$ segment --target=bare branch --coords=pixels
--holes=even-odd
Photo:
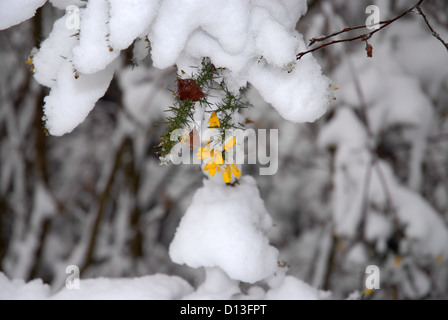
[[[417,5],[416,8],[421,16],[422,16],[426,24],[432,33],[432,35],[442,43],[445,47],[448,52],[448,43],[444,41],[441,37],[433,28],[429,22],[426,15],[425,14],[421,8],[420,5]]]
[[[338,43],[355,41],[356,40],[366,41],[370,39],[374,34],[383,29],[387,27],[394,22],[400,19],[413,11],[422,4],[424,0],[420,0],[418,3],[401,14],[392,19],[379,22],[380,27],[370,32],[365,33],[357,36],[345,39],[338,40],[334,40],[330,42],[322,44],[322,45],[307,51],[301,52],[296,55],[297,60],[301,59],[304,55],[321,49],[330,45],[333,45]],[[318,38],[314,38],[310,40],[310,45],[315,43],[324,41],[330,38],[341,34],[347,32],[355,30],[364,28],[366,26],[359,26],[355,27],[347,27],[340,31],[324,37]]]
[[[317,42],[322,42],[328,39],[341,34],[352,31],[365,28],[367,27],[364,25],[359,25],[361,26],[351,27],[347,27],[343,29],[342,30],[331,34],[327,36],[325,36],[318,38],[313,38],[309,40],[310,42],[310,46],[316,43]],[[373,26],[377,25],[381,25],[386,23],[386,21],[380,21],[379,23],[373,24]]]

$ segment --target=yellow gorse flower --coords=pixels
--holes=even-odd
[[[240,170],[239,170],[238,166],[233,163],[227,165],[226,166],[223,173],[223,179],[226,183],[230,183],[232,177],[232,173],[238,179],[240,178],[241,174]]]
[[[237,165],[232,163],[232,164],[229,165],[232,172],[235,177],[239,179],[241,177],[241,173]]]
[[[227,152],[231,152],[231,149],[235,146],[236,142],[236,139],[237,138],[233,137],[232,138],[228,140],[228,141],[224,146],[224,150]]]
[[[213,161],[209,162],[204,168],[204,171],[208,171],[209,172],[209,176],[213,177],[217,171],[219,173],[221,170],[220,166]]]
[[[224,170],[223,173],[223,179],[226,183],[230,183],[232,175],[231,177],[231,171],[230,166],[227,165]]]
[[[34,69],[33,58],[31,55],[28,60],[24,63],[27,65],[30,65],[30,73],[33,73]]]
[[[200,147],[197,154],[197,159],[206,159],[211,157],[213,151],[214,150],[206,147]]]
[[[197,159],[206,159],[206,164],[203,171],[208,171],[209,176],[213,177],[217,173],[221,172],[221,168],[223,170],[222,176],[225,183],[230,183],[232,178],[232,173],[238,180],[241,176],[241,173],[237,165],[233,163],[225,164],[223,157],[223,151],[217,149],[206,147],[199,148],[197,155]],[[236,141],[235,137],[231,137],[223,147],[224,151],[229,152],[235,145]]]
[[[217,115],[216,112],[213,112],[209,120],[208,121],[208,122],[212,128],[215,127],[220,127],[220,123]]]
[[[373,292],[373,290],[371,289],[365,289],[364,292],[365,295],[367,296],[372,294]]]

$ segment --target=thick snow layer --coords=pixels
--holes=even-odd
[[[180,223],[169,249],[170,256],[173,261],[180,264],[184,263],[192,267],[219,267],[227,273],[231,279],[252,283],[266,278],[274,274],[277,268],[278,251],[270,245],[265,233],[272,227],[272,221],[264,206],[253,178],[246,176],[239,179],[240,183],[234,187],[228,186],[214,180],[204,180],[204,186],[197,191],[189,208]]]
[[[104,95],[112,79],[115,67],[115,63],[108,63],[105,69],[92,74],[83,74],[74,66],[72,50],[79,48],[78,43],[83,42],[77,40],[75,34],[77,30],[69,30],[65,24],[67,15],[59,19],[54,24],[53,29],[49,36],[42,44],[40,49],[33,58],[33,63],[35,67],[35,79],[40,83],[51,88],[50,94],[43,100],[45,101],[44,110],[47,127],[51,134],[58,136],[70,132],[84,120],[95,105],[98,99]]]
[[[72,50],[78,43],[77,37],[73,36],[76,32],[76,30],[71,30],[66,27],[67,14],[54,22],[53,28],[49,36],[41,44],[39,51],[33,56],[34,72],[34,77],[37,82],[50,88],[57,84],[57,75],[63,64],[72,58]]]
[[[103,70],[119,55],[120,51],[112,48],[109,42],[109,12],[110,6],[108,0],[89,0],[87,8],[81,12],[80,40],[78,45],[73,50],[73,64],[77,71],[87,74],[91,74]]]
[[[129,0],[125,1],[121,0],[109,0],[110,4],[110,19],[109,23],[110,31],[110,35],[109,39],[111,47],[115,49],[125,49],[131,45],[136,38],[143,34],[150,25],[156,14],[160,1],[161,0],[154,0],[150,1],[144,0]]]
[[[83,121],[94,107],[98,99],[104,95],[112,79],[114,72],[114,64],[109,65],[106,69],[91,75],[80,74],[78,80],[74,77],[72,64],[67,60],[62,65],[57,75],[57,84],[52,89],[49,96],[44,99],[45,103],[44,108],[46,119],[46,126],[51,133],[56,136],[62,135],[73,130],[78,125]]]
[[[18,24],[34,16],[37,9],[43,5],[47,1],[45,0],[0,0],[0,30],[6,29],[10,27]]]
[[[179,299],[193,291],[193,287],[184,280],[176,276],[170,276],[162,274],[158,274],[136,278],[101,278],[80,280],[79,285],[79,289],[70,289],[64,288],[60,291],[52,295],[49,286],[45,284],[39,279],[26,283],[22,280],[10,280],[2,273],[0,273],[0,300],[7,299],[34,299],[77,300],[166,300]]]
[[[81,300],[90,299],[95,300],[99,299],[104,300],[164,300],[179,299],[194,289],[184,280],[176,276],[171,276],[160,274],[155,275],[126,279],[128,278],[117,279],[103,278],[80,280],[80,289],[67,289],[65,288],[53,296],[52,299],[63,300]]]
[[[189,300],[203,300],[207,299],[222,300],[226,300],[233,299],[240,293],[239,282],[235,280],[230,279],[228,275],[219,268],[206,268],[206,277],[204,282],[198,287],[196,291],[184,297],[184,299]]]
[[[62,10],[66,10],[68,6],[73,5],[77,5],[75,6],[81,7],[85,6],[86,2],[81,0],[49,0],[50,3],[55,7]]]
[[[168,0],[163,2],[149,34],[152,44],[152,58],[155,66],[161,68],[175,65],[189,73],[192,65],[197,65],[201,58],[205,56],[210,57],[211,61],[218,66],[227,68],[229,72],[226,77],[230,89],[236,90],[250,82],[260,93],[263,98],[274,106],[285,119],[295,122],[314,121],[324,113],[329,103],[328,88],[329,82],[322,74],[319,66],[312,56],[308,56],[299,61],[295,60],[295,55],[306,48],[303,37],[293,29],[299,18],[306,10],[306,1],[260,1],[224,0],[207,3],[203,1],[178,1]]]
[[[213,39],[215,39],[223,50],[232,54],[240,53],[243,49],[247,40],[247,34],[249,19],[250,5],[250,1],[246,0],[219,0],[211,2],[200,0],[165,0],[162,3],[150,33],[150,38],[153,44],[152,58],[156,67],[165,68],[175,64],[187,43],[189,36],[195,31],[200,28]],[[204,41],[202,45],[207,44]]]
[[[157,274],[135,278],[108,278],[80,279],[79,289],[70,289],[64,288],[53,294],[50,287],[39,279],[33,280],[27,283],[22,280],[11,280],[0,272],[0,300],[46,300],[50,299],[55,300],[176,300],[180,299],[191,300],[210,300],[214,299],[225,300],[246,299],[257,300],[265,299],[270,300],[280,299],[297,300],[308,300],[327,299],[331,298],[331,293],[320,291],[292,276],[286,276],[278,286],[267,291],[257,286],[250,287],[247,294],[242,294],[238,281],[232,280],[219,268],[206,268],[206,281],[195,290],[191,285],[181,278],[162,274]]]
[[[74,87],[72,83],[60,75],[63,59],[67,59],[66,71],[70,62],[72,71],[84,76],[92,74],[92,79],[100,79],[96,87],[101,89],[95,94],[90,94],[88,99],[77,99],[77,108],[61,106],[65,99],[54,100],[54,90],[48,99],[53,104],[45,109],[48,131],[55,136],[69,132],[81,122],[101,96],[113,63],[122,51],[136,41],[148,45],[146,38],[151,42],[151,58],[155,67],[163,69],[174,65],[190,74],[197,71],[193,66],[199,66],[202,58],[209,57],[216,66],[227,68],[224,77],[230,90],[235,92],[250,83],[259,91],[261,96],[275,108],[284,118],[293,122],[303,122],[316,121],[326,110],[330,101],[328,93],[329,81],[322,74],[320,67],[310,54],[297,62],[296,53],[307,49],[303,38],[295,29],[298,20],[307,10],[306,0],[278,0],[274,1],[256,0],[160,0],[156,1],[134,0],[89,0],[86,6],[80,9],[80,32],[66,27],[67,16],[56,21],[51,35],[37,55],[35,66],[37,81],[44,85],[57,88],[61,92],[72,92],[72,88],[63,88],[67,85]],[[67,5],[79,5],[79,0],[52,0],[53,5],[63,10]],[[141,60],[149,51],[139,50],[137,60]],[[32,10],[45,1],[35,1]],[[17,3],[29,3],[23,0]]]
[[[312,57],[303,57],[289,74],[282,69],[256,62],[252,63],[249,68],[248,81],[259,91],[260,95],[276,109],[283,118],[295,122],[307,122],[314,121],[320,117],[327,109],[329,100],[328,89],[329,83],[321,74],[320,66],[316,63]]]
[[[322,296],[327,297],[325,293],[319,291],[302,281],[296,278],[291,276],[287,276],[281,285],[268,291],[265,298],[268,300],[321,300]]]
[[[48,299],[50,296],[50,287],[42,282],[42,280],[38,279],[31,281],[27,283],[23,280],[16,279],[14,280],[9,280],[4,274],[0,272],[0,300],[16,300],[14,299],[26,300],[31,299],[29,300]]]

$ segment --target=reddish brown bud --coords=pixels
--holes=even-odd
[[[180,100],[184,100],[188,99],[192,101],[197,101],[202,98],[206,96],[205,95],[195,81],[196,80],[190,79],[177,79],[178,85],[178,96]]]

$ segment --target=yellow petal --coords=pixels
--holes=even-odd
[[[209,171],[209,176],[213,177],[215,175],[216,171],[216,167],[217,167],[215,163],[213,162],[208,163],[204,168],[204,171]],[[219,170],[219,167],[218,168]]]
[[[226,183],[230,183],[231,179],[231,170],[229,166],[226,166],[225,170],[223,172],[223,179]]]
[[[217,165],[221,165],[224,164],[224,159],[223,161],[222,153],[218,151],[217,153],[216,151],[216,156],[214,161]]]
[[[220,127],[220,123],[216,113],[217,112],[213,112],[209,120],[208,121],[209,125],[210,123],[210,127]]]
[[[29,65],[33,64],[33,60],[34,59],[30,58],[24,63],[27,65]]]
[[[211,168],[213,163],[208,163],[204,168],[203,170],[206,171],[211,169],[209,168]]]
[[[241,173],[237,165],[236,165],[232,163],[231,165],[230,163],[230,167],[232,172],[235,177],[239,179],[241,177]]]
[[[232,138],[227,141],[227,142],[224,146],[225,151],[230,152],[232,147],[234,147],[236,143],[236,139],[237,138],[233,137]]]
[[[197,159],[202,159],[204,158],[203,153],[204,155],[204,147],[200,147],[198,150],[197,155],[196,153]]]
[[[197,159],[205,159],[210,157],[211,155],[211,150],[209,148],[205,147],[200,147],[197,153]]]

